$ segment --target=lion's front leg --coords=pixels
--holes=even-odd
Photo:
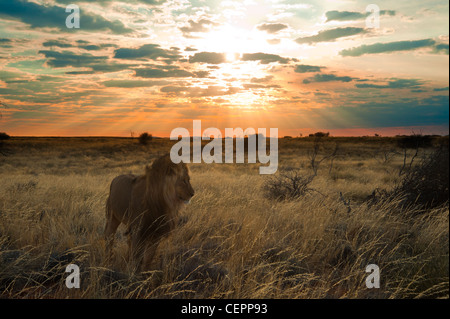
[[[127,248],[128,246],[127,257],[126,255],[128,263],[131,263],[132,261],[133,254],[132,253],[132,235],[131,230],[129,227],[125,233],[125,234],[127,237]]]
[[[158,242],[148,242],[146,246],[143,258],[142,266],[142,270],[149,270],[150,265],[154,258],[158,247]]]
[[[157,250],[159,241],[155,241],[148,239],[145,241],[133,238],[129,238],[129,263],[133,270],[137,272],[148,270],[150,265],[154,258]]]
[[[129,234],[128,239],[128,260],[130,268],[133,272],[139,272],[142,263],[143,255],[145,248],[142,242],[133,234]]]
[[[115,218],[111,211],[111,213],[107,216],[107,221],[105,227],[104,234],[104,238],[106,242],[105,248],[106,260],[108,264],[112,259],[113,253],[114,240],[117,229],[121,222]]]

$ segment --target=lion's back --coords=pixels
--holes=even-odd
[[[133,185],[137,177],[131,174],[121,175],[114,178],[111,183],[110,189],[110,193],[108,199],[108,204],[111,210],[114,214],[117,219],[122,220],[125,214],[128,209],[130,204],[131,196]]]

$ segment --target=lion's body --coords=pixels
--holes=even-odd
[[[107,200],[107,206],[110,211],[108,213],[113,215],[116,219],[123,221],[126,217],[129,207],[131,200],[131,195],[133,186],[133,182],[138,178],[134,175],[128,174],[130,175],[121,175],[113,179],[110,188],[110,194]]]
[[[130,260],[138,270],[143,266],[147,266],[153,257],[160,239],[171,231],[174,226],[174,219],[177,215],[184,202],[190,200],[194,193],[189,181],[189,175],[185,163],[174,164],[167,155],[156,160],[151,167],[146,167],[146,174],[139,176],[131,175],[121,175],[113,179],[110,188],[110,193],[106,203],[106,219],[105,236],[108,241],[108,249],[111,250],[115,233],[121,223],[127,225],[127,230]]]

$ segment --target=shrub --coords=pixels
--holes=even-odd
[[[0,140],[6,140],[10,138],[10,137],[7,133],[3,132],[0,132]]]
[[[330,134],[328,131],[327,133],[323,132],[316,132],[315,134],[314,132],[314,137],[329,137],[330,135]]]
[[[308,185],[314,180],[314,175],[308,176],[307,177],[300,175],[298,171],[292,170],[278,174],[280,175],[270,177],[267,179],[263,187],[266,195],[268,198],[281,201],[286,200],[295,199],[303,196],[312,190]]]
[[[397,145],[401,148],[410,148],[414,149],[421,148],[427,148],[432,146],[433,137],[428,135],[414,134],[412,135],[399,137],[397,141]]]
[[[2,141],[9,139],[10,137],[9,135],[3,132],[0,132],[0,155],[6,156],[5,143]]]
[[[391,195],[404,195],[405,204],[417,205],[421,207],[431,208],[436,207],[448,202],[449,198],[449,150],[448,146],[441,146],[426,157],[416,166],[407,172],[401,182],[394,189]]]
[[[139,143],[142,145],[147,145],[152,139],[152,134],[147,134],[149,133],[145,132],[141,134],[140,135],[138,139]]]

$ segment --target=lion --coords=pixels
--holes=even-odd
[[[175,219],[182,207],[189,202],[194,195],[194,190],[190,182],[189,172],[186,164],[182,162],[178,164],[173,163],[168,154],[155,160],[151,166],[146,166],[144,175],[139,176],[131,175],[122,175],[115,177],[111,183],[109,196],[106,202],[106,221],[104,236],[107,242],[107,252],[111,255],[114,239],[118,226],[122,223],[127,226],[126,234],[128,238],[128,259],[134,269],[138,271],[148,266],[153,258],[160,240],[171,232],[175,226]]]

